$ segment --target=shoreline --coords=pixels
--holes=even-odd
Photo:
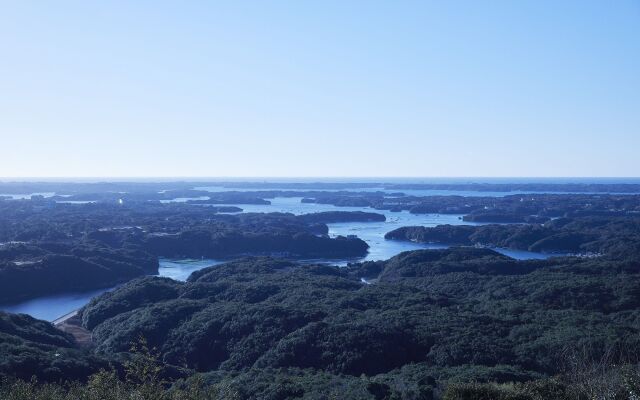
[[[79,315],[80,308],[79,308],[61,316],[49,322],[56,327],[64,323],[70,319]]]

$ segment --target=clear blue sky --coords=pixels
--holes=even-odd
[[[640,0],[594,1],[244,1],[14,1],[0,4],[0,176],[640,176]]]

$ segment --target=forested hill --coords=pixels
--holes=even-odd
[[[387,233],[384,238],[395,240],[409,240],[422,243],[438,243],[450,245],[500,247],[538,252],[598,256],[605,256],[611,259],[621,259],[640,260],[640,217],[636,215],[621,217],[586,217],[558,218],[542,224],[520,224],[471,226],[467,225],[442,225],[434,227],[414,226],[402,227]]]
[[[299,374],[306,377],[292,384],[299,393],[326,390],[326,378],[379,383],[383,389],[407,399],[418,393],[432,393],[451,380],[536,381],[563,372],[566,355],[589,349],[594,357],[612,347],[637,348],[640,328],[636,321],[640,320],[640,267],[639,263],[570,258],[520,262],[486,249],[454,248],[446,250],[426,250],[403,253],[387,261],[353,264],[348,267],[309,266],[268,258],[250,258],[201,270],[184,283],[158,278],[139,279],[93,300],[82,312],[83,325],[92,331],[96,343],[95,352],[107,357],[125,353],[141,334],[158,350],[165,365],[180,365],[204,375],[208,383],[227,382],[230,376],[254,376],[257,387],[247,383],[236,389],[250,398],[266,388],[258,376],[275,374],[277,380]],[[361,281],[362,276],[376,283],[368,285]]]
[[[42,380],[81,379],[110,363],[118,372],[129,356],[131,345],[143,338],[150,348],[157,348],[160,369],[169,383],[181,377],[199,381],[212,390],[230,389],[241,398],[320,398],[339,389],[344,398],[385,399],[430,399],[458,381],[528,382],[541,390],[568,390],[576,383],[551,376],[565,377],[567,364],[579,356],[595,360],[616,353],[610,364],[635,362],[640,334],[640,263],[628,260],[561,258],[545,260],[518,261],[489,250],[470,247],[406,252],[385,261],[352,264],[345,268],[311,265],[270,258],[247,258],[195,272],[186,283],[155,277],[137,279],[95,299],[81,311],[82,323],[93,334],[94,348],[78,350],[70,337],[30,318],[5,315],[0,330],[3,334],[1,373],[6,376],[40,376]]]

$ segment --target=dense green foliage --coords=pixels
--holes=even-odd
[[[209,268],[194,273],[186,284],[148,277],[95,299],[83,311],[84,326],[93,330],[99,354],[123,352],[141,334],[157,347],[164,363],[200,371],[239,372],[255,369],[298,368],[354,376],[366,376],[399,381],[414,387],[419,379],[432,389],[448,380],[525,381],[562,372],[562,356],[567,349],[578,346],[592,348],[595,354],[615,344],[637,349],[640,330],[639,265],[595,259],[562,259],[538,261],[517,261],[486,249],[456,248],[447,250],[428,250],[403,253],[385,262],[355,264],[343,269],[327,266],[302,266],[268,258],[251,258]],[[376,285],[363,285],[358,277],[379,269]]]
[[[538,194],[512,195],[501,197],[426,196],[422,197],[409,196],[395,197],[386,197],[378,193],[325,193],[307,197],[302,201],[343,206],[356,206],[397,211],[406,210],[418,214],[432,213],[443,214],[464,214],[464,220],[475,222],[494,222],[498,223],[513,222],[541,223],[556,217],[603,216],[607,217],[624,216],[632,216],[640,212],[640,195],[582,194]]]
[[[72,337],[56,329],[50,324],[44,321],[37,320],[25,315],[17,315],[0,312],[0,376],[11,376],[29,380],[33,376],[49,381],[58,381],[80,379],[84,379],[90,374],[97,371],[101,367],[106,367],[107,363],[97,357],[82,351],[75,349],[75,344]]]
[[[135,246],[116,249],[99,243],[49,244],[50,243],[26,244],[19,243],[0,246],[0,302],[8,302],[50,293],[105,287],[146,274],[158,273],[158,258]]]
[[[330,258],[363,256],[369,246],[359,238],[327,237],[328,228],[323,221],[379,220],[382,215],[371,213],[353,213],[346,212],[310,214],[305,217],[279,213],[226,215],[216,213],[216,208],[179,204],[137,203],[125,206],[102,204],[59,204],[42,200],[0,202],[0,218],[4,221],[0,226],[0,303],[14,302],[21,299],[64,291],[82,290],[107,287],[144,275],[158,273],[158,257],[222,258],[264,254],[300,258]]]
[[[322,212],[299,215],[297,218],[309,223],[325,223],[348,222],[362,222],[381,221],[385,221],[386,219],[385,215],[377,213],[357,211],[330,211],[326,212]]]
[[[172,381],[184,375],[189,378],[173,382],[173,390],[162,384],[162,397],[190,388],[195,379],[209,391],[226,390],[238,398],[328,398],[337,386],[349,398],[376,399],[428,399],[439,396],[448,385],[447,398],[546,398],[526,392],[540,384],[539,390],[550,390],[545,377],[567,372],[567,354],[576,349],[589,349],[590,358],[602,357],[610,348],[624,348],[624,362],[636,361],[640,327],[640,266],[628,261],[569,258],[520,262],[486,249],[456,248],[403,253],[387,261],[352,264],[346,268],[306,265],[269,258],[249,258],[196,271],[186,283],[151,277],[135,280],[93,300],[82,312],[83,324],[92,331],[96,346],[92,354],[73,349],[69,337],[50,328],[33,326],[54,336],[55,342],[47,343],[49,334],[29,337],[9,330],[13,342],[7,341],[2,356],[22,369],[22,378],[35,371],[61,371],[40,377],[47,380],[59,376],[83,378],[77,370],[61,370],[51,352],[63,352],[71,367],[94,357],[86,371],[95,371],[102,359],[127,360],[131,344],[143,337],[156,349],[163,368],[174,371],[165,376]],[[26,352],[23,346],[35,348],[37,364],[19,364],[15,357]],[[516,386],[455,385],[451,382],[531,382]],[[139,388],[119,383],[125,397]],[[373,286],[359,282],[362,275],[377,279]],[[3,373],[10,376],[15,367],[9,365]],[[569,383],[564,382],[557,390],[566,391]],[[88,390],[91,384],[72,390]]]
[[[640,217],[593,217],[557,218],[542,225],[536,224],[488,225],[477,226],[461,225],[444,225],[433,227],[416,226],[399,228],[386,234],[384,238],[398,240],[411,240],[417,242],[472,246],[477,245],[491,247],[500,247],[542,252],[606,254],[611,259],[638,259],[640,255]]]
[[[640,398],[640,370],[637,365],[582,364],[581,369],[569,371],[562,376],[526,382],[504,384],[471,382],[449,384],[442,398],[444,400],[591,400],[595,399],[610,400],[634,400]]]
[[[31,201],[0,201],[0,282],[0,301],[52,291],[97,286],[150,274],[157,270],[157,257],[235,257],[250,254],[290,256],[289,258],[249,257],[197,271],[185,282],[149,276],[137,278],[92,300],[80,313],[81,323],[92,337],[93,347],[81,349],[71,336],[30,317],[0,312],[0,398],[21,399],[344,399],[617,399],[638,398],[640,329],[640,225],[638,196],[548,195],[466,198],[451,196],[437,198],[385,197],[382,193],[281,191],[229,192],[184,204],[161,204],[158,200],[201,196],[203,192],[175,182],[165,192],[152,185],[128,193],[122,206],[114,202],[121,192],[102,193],[99,204],[63,205],[39,198]],[[473,221],[526,221],[530,224],[469,226],[405,227],[388,234],[387,238],[462,245],[467,247],[405,252],[385,261],[355,263],[343,268],[324,265],[302,265],[291,258],[363,255],[368,247],[358,238],[327,238],[327,222],[384,220],[383,214],[340,212],[308,214],[218,214],[237,210],[211,207],[215,204],[250,202],[264,204],[275,195],[297,196],[308,195],[304,201],[425,212],[461,213]],[[488,246],[551,252],[569,252],[598,257],[558,257],[545,260],[518,261],[482,247]],[[73,199],[94,199],[95,187],[80,185]],[[133,354],[131,343],[144,343]]]
[[[209,390],[226,390],[239,398],[326,398],[338,388],[350,398],[375,399],[395,398],[430,399],[449,386],[445,399],[510,398],[537,399],[549,390],[568,391],[571,381],[553,386],[546,377],[568,372],[571,350],[588,349],[591,360],[602,356],[611,348],[623,348],[624,362],[636,361],[640,327],[640,292],[638,288],[640,267],[628,262],[594,259],[556,259],[537,261],[517,261],[487,249],[455,248],[446,250],[428,250],[403,253],[387,261],[354,264],[342,269],[329,266],[302,266],[294,262],[267,258],[248,258],[195,272],[186,283],[151,277],[135,280],[94,300],[82,311],[83,324],[93,332],[96,357],[72,349],[71,338],[31,319],[32,330],[45,332],[32,336],[5,329],[6,334],[38,349],[36,371],[50,371],[58,358],[52,359],[50,351],[64,351],[76,363],[95,357],[127,359],[130,346],[142,335],[157,352],[163,368],[185,371],[166,377],[192,376],[185,381],[175,381],[172,391],[163,386],[163,396],[190,387],[196,379]],[[528,382],[516,386],[451,385],[451,382]],[[366,285],[358,280],[363,275],[376,275],[376,284]],[[3,354],[26,354],[24,349],[12,352],[9,340]],[[139,389],[117,383],[128,394]],[[81,379],[77,371],[60,372]],[[30,369],[23,365],[23,379]]]

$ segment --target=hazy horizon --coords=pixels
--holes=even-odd
[[[181,177],[159,176],[84,177],[69,176],[67,177],[0,177],[0,183],[23,182],[71,182],[125,182],[129,181],[158,182],[186,181],[203,182],[257,182],[276,183],[280,182],[321,183],[389,183],[401,181],[406,182],[427,183],[452,182],[489,183],[511,182],[552,183],[595,183],[599,182],[614,183],[622,183],[640,181],[640,176],[604,176],[600,177],[596,176],[553,177],[535,176],[433,176],[412,177],[408,176],[226,176],[185,176]]]

